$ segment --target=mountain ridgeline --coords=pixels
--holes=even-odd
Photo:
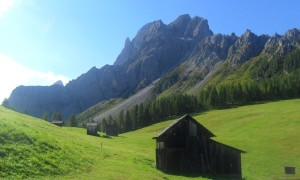
[[[206,103],[210,92],[220,93],[220,89],[228,89],[229,84],[240,84],[241,88],[245,88],[241,82],[250,81],[256,86],[263,86],[259,84],[266,79],[285,76],[291,78],[296,77],[299,70],[300,59],[297,51],[300,47],[300,29],[290,29],[283,35],[276,34],[272,36],[264,35],[257,35],[247,29],[239,38],[233,33],[229,35],[215,34],[210,30],[207,19],[199,17],[191,17],[187,15],[183,15],[167,25],[160,20],[149,23],[142,27],[133,39],[126,39],[124,48],[117,58],[113,65],[107,65],[99,69],[94,67],[84,74],[64,86],[57,84],[50,86],[18,86],[11,94],[8,100],[8,106],[20,112],[26,112],[31,115],[40,117],[45,113],[61,112],[64,118],[68,118],[71,114],[77,114],[97,104],[100,105],[109,100],[118,98],[127,99],[147,88],[147,92],[153,94],[148,99],[158,96],[168,97],[173,94],[183,94],[196,95],[200,93],[206,94]],[[138,104],[143,103],[136,98],[131,104],[127,104],[116,110],[126,110]],[[296,78],[292,84],[300,84],[300,80]],[[215,103],[222,104],[219,96]],[[281,86],[286,86],[283,81]],[[147,97],[142,100],[147,101]],[[233,93],[224,91],[229,94]],[[266,71],[270,71],[268,75]]]

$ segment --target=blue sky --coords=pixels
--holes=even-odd
[[[0,0],[0,100],[9,96],[10,92],[18,85],[49,85],[60,79],[65,83],[72,79],[74,79],[94,66],[99,68],[106,64],[112,64],[123,48],[126,37],[132,39],[144,24],[160,19],[167,24],[176,19],[179,15],[186,14],[203,17],[208,20],[211,30],[215,33],[229,34],[233,32],[240,36],[246,29],[250,29],[257,34],[267,34],[272,35],[276,33],[282,34],[292,28],[300,28],[300,15],[299,11],[300,1],[296,0],[262,0],[258,1],[228,0],[224,1],[218,0],[136,0]]]

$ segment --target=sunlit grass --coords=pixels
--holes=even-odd
[[[109,138],[88,136],[85,129],[79,128],[61,128],[44,121],[14,112],[0,107],[0,178],[26,178],[71,179],[182,179],[189,177],[166,174],[155,169],[155,141],[151,138],[172,122],[172,120],[163,122],[135,131]],[[246,106],[224,110],[215,110],[194,116],[197,120],[213,132],[216,136],[216,140],[248,152],[242,155],[242,166],[243,176],[247,179],[272,179],[285,178],[283,166],[294,166],[300,169],[300,100],[298,99]],[[293,178],[300,178],[298,174]],[[200,180],[201,177],[194,177]]]
[[[264,104],[247,106],[225,110],[215,110],[196,117],[199,121],[217,135],[216,140],[223,142],[246,151],[248,152],[242,156],[242,163],[243,177],[250,179],[272,179],[285,178],[283,166],[295,166],[296,168],[300,168],[300,100],[291,100],[268,103]],[[293,177],[296,178],[300,178],[299,174]]]

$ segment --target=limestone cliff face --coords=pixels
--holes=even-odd
[[[247,30],[235,43],[234,45],[230,47],[228,54],[228,58],[231,64],[234,65],[245,62],[251,58],[256,56],[260,54],[262,51],[266,42],[269,38],[268,36],[264,35],[258,36],[250,31],[251,30]]]
[[[266,43],[263,50],[263,53],[274,54],[284,55],[285,54],[292,51],[295,48],[300,48],[300,30],[298,29],[293,29],[288,31],[283,35],[281,36],[277,34],[276,34],[270,38],[269,39]]]
[[[203,77],[211,71],[215,65],[226,60],[233,66],[246,61],[262,53],[274,53],[283,54],[290,51],[294,48],[300,47],[300,34],[298,29],[292,29],[282,36],[276,35],[272,37],[265,35],[257,36],[248,29],[240,38],[233,34],[229,35],[215,34],[210,30],[207,20],[198,16],[192,18],[188,15],[182,15],[169,24],[165,24],[160,20],[149,23],[143,26],[132,40],[127,38],[123,49],[113,65],[107,65],[99,69],[94,67],[84,74],[64,86],[59,85],[30,87],[20,86],[15,89],[8,100],[12,108],[21,112],[25,111],[34,116],[40,117],[46,112],[50,114],[56,111],[62,112],[63,117],[67,118],[72,114],[78,113],[102,101],[118,97],[127,97],[150,84],[154,80],[161,78],[168,73],[177,69],[181,77],[195,76],[199,74]]]

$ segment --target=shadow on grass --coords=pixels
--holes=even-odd
[[[101,137],[101,136],[98,132],[96,135],[92,134],[87,134],[88,136]]]
[[[216,110],[221,109],[219,110],[224,109],[228,109],[237,108],[245,106],[258,105],[269,103],[282,101],[296,99],[300,99],[296,97],[297,98],[288,98],[268,100],[262,101],[251,102],[245,103],[241,103],[221,105],[217,106],[210,110],[218,109]],[[206,110],[209,111],[209,110],[210,109]],[[199,114],[201,114],[200,112]]]
[[[126,137],[118,135],[118,136],[102,135],[104,136],[101,137],[110,139],[117,138],[126,138]]]
[[[127,138],[127,137],[120,135],[120,134],[116,136],[106,135],[106,134],[102,132],[98,132],[97,135],[91,135],[94,136],[108,139],[121,138]]]
[[[112,139],[112,137],[107,135],[104,135],[102,136],[103,138]]]
[[[267,101],[253,102],[238,104],[231,104],[221,105],[214,107],[210,109],[206,109],[201,112],[191,113],[190,115],[194,116],[206,114],[207,113],[214,110],[223,110],[239,108],[245,106],[260,105],[272,102],[276,102],[281,101],[283,100],[275,100],[271,101]]]
[[[205,178],[213,180],[246,180],[246,178],[235,177],[233,176],[226,176],[216,175],[208,174],[196,173],[180,172],[163,172],[166,174],[176,176],[181,176],[189,178],[196,178],[198,177]]]

